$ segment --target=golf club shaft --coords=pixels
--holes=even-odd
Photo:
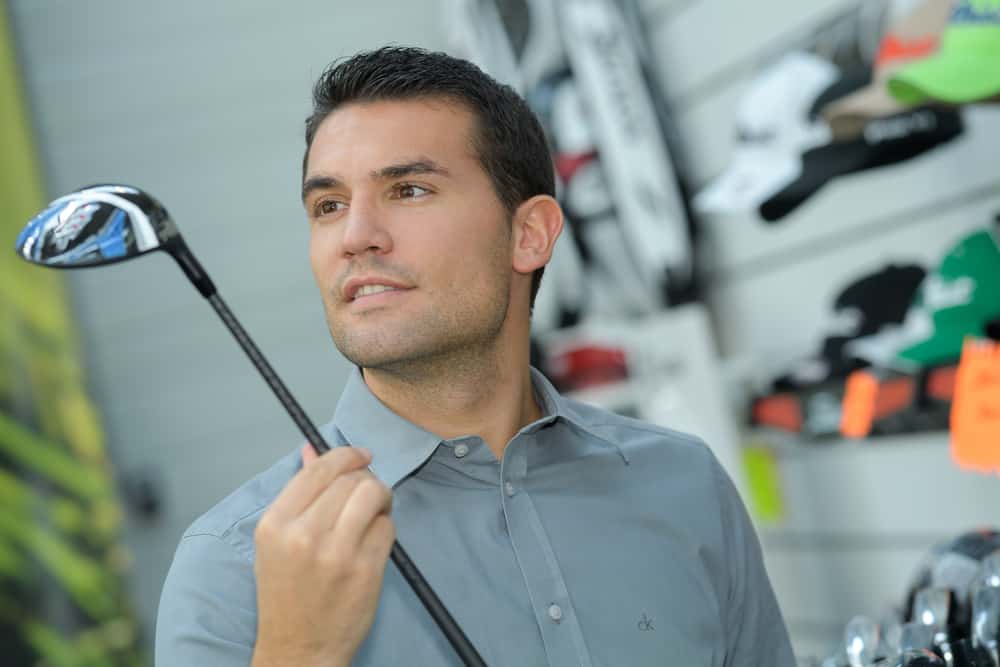
[[[316,428],[217,292],[205,296],[238,342],[316,452],[321,455],[331,448]],[[400,544],[395,540],[391,552],[392,560],[467,667],[486,667],[485,662]]]

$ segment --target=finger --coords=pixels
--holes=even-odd
[[[305,530],[312,534],[330,531],[335,525],[347,500],[359,484],[372,474],[363,468],[345,473],[333,481],[299,516],[295,521]]]
[[[337,447],[302,468],[289,482],[275,500],[266,513],[276,520],[287,521],[299,516],[325,488],[341,475],[351,471],[365,468],[371,461],[371,453],[361,448]]]
[[[376,563],[384,563],[389,557],[395,537],[395,529],[393,521],[389,515],[384,513],[376,516],[362,539],[360,551],[362,557]]]
[[[376,516],[383,514],[387,515],[391,512],[392,492],[374,477],[370,477],[361,481],[346,500],[333,530],[333,536],[337,543],[347,548],[357,549],[360,545]]]
[[[303,464],[304,466],[319,458],[319,455],[311,443],[305,442],[302,447],[301,453]],[[362,447],[352,447],[357,451],[362,452],[371,458],[371,451]]]

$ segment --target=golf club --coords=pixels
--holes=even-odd
[[[955,598],[951,589],[935,586],[921,589],[915,594],[912,612],[912,620],[919,623],[933,627],[935,632],[935,641],[948,638],[948,632],[955,603]]]
[[[208,300],[319,456],[329,450],[329,446],[217,292],[213,282],[187,246],[165,208],[150,195],[137,188],[125,185],[104,184],[91,186],[56,199],[26,225],[17,238],[16,251],[24,259],[40,265],[64,269],[101,266],[127,260],[155,250],[164,250],[174,258],[197,289]],[[471,667],[485,666],[483,659],[398,542],[392,545],[391,558],[465,664]]]
[[[886,659],[890,658],[894,658],[901,653],[901,644],[902,624],[897,611],[893,609],[885,609],[879,617],[880,643],[878,652],[881,657]]]
[[[855,616],[846,624],[844,637],[846,653],[850,667],[868,667],[874,663],[880,640],[880,631],[876,622],[865,616]]]
[[[902,653],[922,649],[929,649],[933,646],[934,632],[934,627],[916,622],[903,623],[901,630],[900,643],[900,649]]]
[[[1000,588],[1000,551],[995,551],[982,560],[976,575],[970,587],[970,590],[982,588]]]
[[[972,591],[972,611],[971,636],[973,645],[982,648],[988,652],[995,664],[1000,664],[1000,656],[998,656],[998,641],[1000,641],[1000,588],[994,587],[983,587]]]
[[[932,629],[932,647],[936,649],[949,667],[953,667],[954,661],[951,649],[949,632],[951,616],[955,601],[951,590],[943,587],[928,587],[917,591],[913,603],[912,616],[913,620]]]

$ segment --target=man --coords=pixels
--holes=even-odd
[[[562,225],[546,137],[524,101],[465,61],[410,48],[385,48],[350,58],[323,73],[314,90],[314,112],[307,121],[302,197],[311,228],[310,259],[333,339],[342,354],[357,365],[323,434],[340,446],[318,459],[308,447],[296,450],[197,520],[183,537],[164,587],[157,627],[157,665],[435,666],[461,663],[388,557],[395,534],[489,665],[617,666],[782,666],[794,664],[783,622],[764,569],[756,536],[733,486],[709,450],[696,439],[566,400],[528,364],[530,306]]]

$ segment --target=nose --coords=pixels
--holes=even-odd
[[[359,197],[355,197],[347,212],[342,240],[342,248],[344,255],[349,257],[370,252],[377,254],[382,254],[388,252],[392,249],[392,239],[381,216],[377,205],[365,201]]]

